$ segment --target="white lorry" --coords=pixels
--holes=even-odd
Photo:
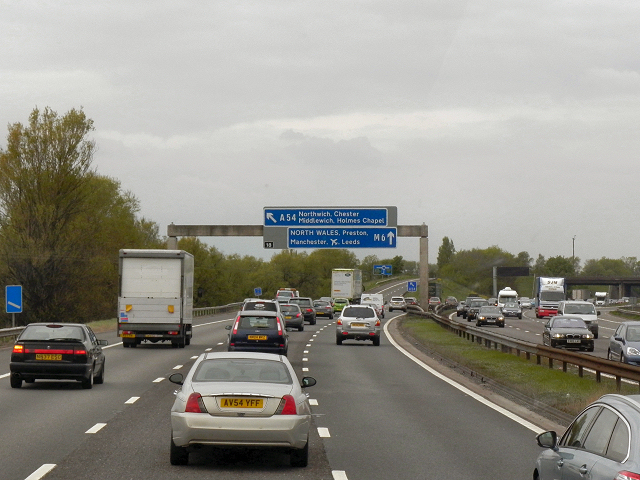
[[[332,269],[331,296],[334,298],[346,298],[350,300],[359,299],[363,291],[362,280],[362,274],[361,270],[355,269]]]
[[[194,257],[190,253],[180,250],[140,249],[121,249],[119,254],[118,336],[122,338],[124,347],[135,347],[144,341],[149,342],[170,341],[174,348],[182,348],[190,343],[192,336],[193,286],[194,278]]]
[[[535,308],[536,318],[551,317],[557,315],[559,302],[566,300],[566,286],[565,279],[560,277],[537,277],[535,285]]]
[[[497,306],[500,308],[504,307],[506,303],[517,303],[517,291],[513,290],[509,287],[506,287],[498,292]]]
[[[595,292],[595,305],[598,306],[604,306],[606,303],[607,292]]]

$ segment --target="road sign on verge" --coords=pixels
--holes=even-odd
[[[408,284],[407,288],[408,292],[416,292],[417,290],[417,282],[415,281],[409,281]]]
[[[11,286],[6,286],[6,313],[22,313],[22,286],[18,285],[13,285]]]
[[[288,228],[288,248],[396,248],[397,228],[290,228]]]
[[[262,295],[262,291],[261,287],[258,287],[254,288],[254,294],[256,297],[260,297]]]
[[[374,265],[373,268],[373,272],[374,274],[383,275],[392,275],[392,265]]]

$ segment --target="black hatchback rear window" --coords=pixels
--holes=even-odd
[[[84,341],[84,333],[82,328],[78,326],[52,324],[50,325],[31,325],[27,326],[21,335],[19,340],[25,340],[30,341],[39,340],[50,341],[54,340],[61,341]]]
[[[240,318],[239,328],[244,329],[250,329],[254,328],[263,329],[277,329],[277,322],[275,317],[249,316],[244,316]]]
[[[342,315],[345,317],[369,318],[376,316],[374,312],[371,308],[361,307],[346,307],[344,310]]]

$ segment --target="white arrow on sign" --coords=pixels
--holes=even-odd
[[[20,305],[18,305],[12,302],[8,301],[7,303],[11,306],[18,309],[20,308]]]
[[[275,218],[271,212],[270,212],[266,214],[267,218],[267,219],[272,221],[273,223],[277,223],[276,219]]]
[[[393,245],[393,239],[395,236],[393,232],[389,232],[388,236],[389,240],[389,245]]]

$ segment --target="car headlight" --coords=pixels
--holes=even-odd
[[[484,316],[480,316],[479,319],[480,320],[485,320],[485,317]]]
[[[565,337],[565,335],[561,333],[555,333],[551,336],[556,339],[561,339]]]
[[[582,338],[588,339],[592,339],[594,338],[592,334],[586,334],[582,336],[584,337]]]
[[[640,351],[634,347],[627,347],[627,355],[630,356],[640,356]]]
[[[504,317],[503,316],[499,316],[501,317],[498,317],[499,322],[500,321],[504,321]]]

